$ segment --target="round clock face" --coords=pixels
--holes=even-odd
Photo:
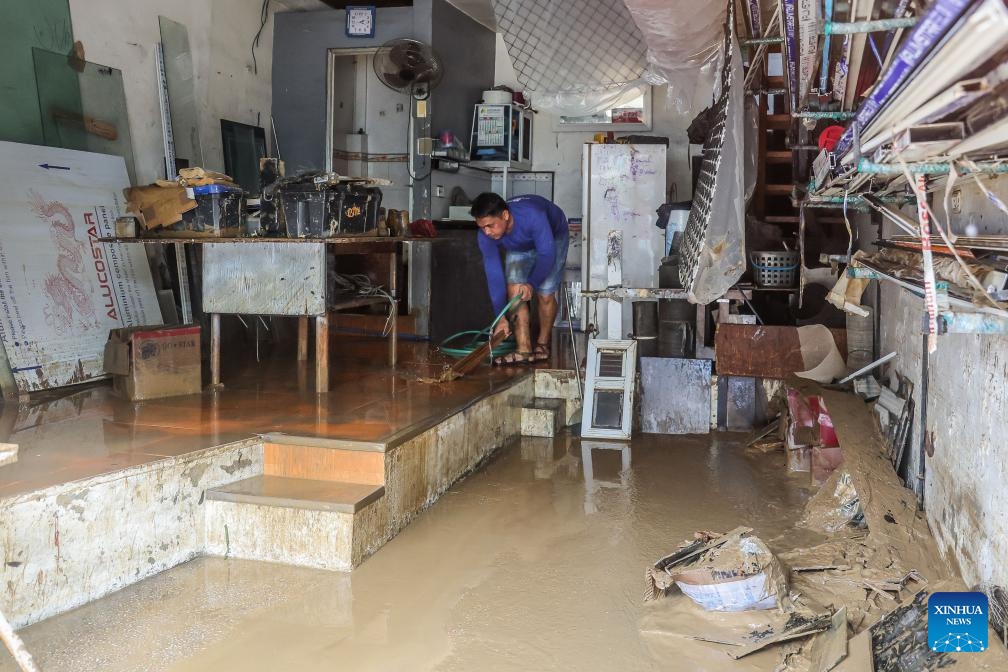
[[[371,8],[359,8],[357,9],[348,9],[347,20],[347,31],[349,35],[364,36],[369,36],[373,34],[374,24],[374,18]]]

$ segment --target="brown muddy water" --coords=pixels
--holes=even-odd
[[[759,626],[761,611],[722,617],[705,613],[681,595],[645,604],[642,600],[644,568],[700,529],[723,531],[745,524],[777,551],[799,544],[791,528],[809,495],[803,479],[787,477],[783,454],[748,455],[743,451],[744,435],[721,434],[708,437],[641,436],[629,444],[524,438],[504,448],[486,466],[455,486],[353,573],[338,573],[223,558],[199,558],[74,611],[20,631],[45,672],[99,670],[106,672],[169,670],[175,672],[314,670],[396,671],[661,670],[772,670],[779,658],[773,649],[733,662],[719,645],[696,641],[691,635],[713,636],[733,625]],[[0,652],[0,671],[15,669],[6,652]]]

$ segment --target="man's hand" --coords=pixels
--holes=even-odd
[[[529,301],[532,299],[533,289],[531,285],[526,283],[517,285],[517,294],[525,301]]]
[[[511,335],[511,330],[508,318],[504,317],[499,320],[495,326],[494,331],[494,335],[502,331],[505,339],[506,338]]]

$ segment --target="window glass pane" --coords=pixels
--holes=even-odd
[[[598,377],[603,377],[616,378],[623,377],[623,365],[625,352],[621,351],[600,351],[599,358]]]
[[[561,116],[560,120],[561,124],[612,124],[616,125],[624,123],[635,124],[644,123],[645,98],[643,94],[635,99],[619,107],[605,110],[592,115],[578,116]]]
[[[595,393],[592,426],[597,428],[614,429],[620,429],[622,425],[623,392],[619,390],[596,390]]]

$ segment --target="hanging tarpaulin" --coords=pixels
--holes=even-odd
[[[798,102],[803,103],[811,88],[817,61],[817,48],[819,36],[820,11],[819,6],[821,0],[798,0],[797,11],[797,19],[799,30],[798,96]],[[798,108],[792,108],[793,112]]]
[[[647,45],[647,60],[651,70],[660,75],[668,82],[669,94],[676,109],[682,113],[698,112],[709,104],[720,67],[726,6],[718,2],[697,2],[693,0],[623,0]]]
[[[681,250],[680,279],[692,303],[708,304],[723,296],[740,278],[746,267],[744,219],[743,116],[743,75],[741,65],[741,55],[736,37],[733,8],[730,4],[723,37],[724,65],[721,73],[720,94],[713,111],[714,120],[711,134],[704,145],[703,162],[697,184]]]

